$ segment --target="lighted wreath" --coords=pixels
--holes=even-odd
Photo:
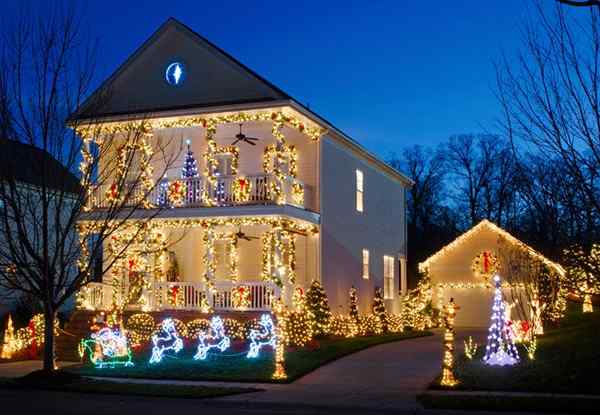
[[[175,206],[179,206],[184,204],[186,191],[186,187],[184,181],[176,180],[169,184],[167,195],[168,193],[168,199],[171,203],[171,204]]]
[[[112,183],[105,193],[105,198],[108,203],[111,204],[115,203],[119,201],[119,189],[117,183]]]
[[[496,256],[492,252],[488,251],[483,251],[474,258],[472,262],[471,269],[475,276],[487,279],[499,271],[499,262]]]
[[[250,288],[244,285],[240,285],[232,289],[231,296],[232,304],[234,308],[239,309],[244,309],[250,307],[251,304],[250,299]]]
[[[250,197],[251,189],[251,181],[244,177],[239,177],[234,180],[233,187],[233,194],[236,201],[241,202],[245,202],[249,201]]]

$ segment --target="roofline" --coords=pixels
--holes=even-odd
[[[467,238],[480,228],[487,226],[507,239],[512,243],[521,245],[526,248],[529,253],[539,258],[549,266],[553,267],[561,276],[564,276],[566,272],[564,268],[559,264],[550,260],[540,253],[528,245],[524,243],[497,225],[487,219],[483,219],[477,224],[459,236],[422,262],[417,265],[420,272],[428,270],[432,262],[434,262],[443,254],[446,249],[451,249],[455,244],[457,247],[461,240]]]
[[[266,107],[281,106],[280,103],[290,106],[307,117],[334,133],[341,142],[369,161],[373,163],[393,178],[410,187],[414,185],[413,181],[407,176],[392,167],[367,150],[363,146],[329,122],[296,100],[284,91],[264,78],[231,55],[183,23],[172,17],[170,17],[151,35],[82,103],[78,110],[67,118],[67,123],[72,124],[76,121],[82,122],[91,121],[89,117],[78,116],[80,109],[84,109],[95,96],[112,82],[135,59],[161,35],[170,25],[174,25],[193,36],[200,39],[216,51],[240,67],[258,80],[264,83],[278,94],[283,96],[283,99],[265,99],[242,102],[230,102],[174,108],[175,113],[182,111],[182,115],[191,115],[186,112],[192,109],[197,114],[199,108],[208,108],[212,110],[207,112],[218,112],[225,111],[228,106],[241,106],[245,108],[247,104],[258,105]],[[172,110],[143,110],[136,113],[117,113],[100,115],[98,120],[117,118],[132,119],[131,114],[153,117],[157,114]]]
[[[85,118],[77,115],[80,111],[86,107],[96,95],[113,82],[126,68],[132,62],[142,53],[171,25],[173,25],[191,35],[192,38],[196,37],[200,39],[216,51],[240,67],[258,80],[264,83],[278,94],[282,95],[286,99],[292,99],[292,97],[280,88],[264,78],[221,48],[183,23],[173,17],[169,17],[166,21],[143,42],[120,66],[107,78],[94,91],[78,108],[74,113],[69,115],[67,119],[67,123]]]

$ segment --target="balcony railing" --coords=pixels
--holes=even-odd
[[[130,287],[124,286],[117,290],[116,296],[113,296],[113,286],[105,283],[91,283],[84,287],[78,295],[78,306],[83,309],[98,310],[109,310],[112,306],[113,298],[120,304],[125,304],[126,309],[150,311],[171,310],[182,310],[206,312],[207,306],[216,311],[266,311],[270,310],[274,300],[280,296],[280,289],[273,284],[262,281],[246,281],[235,283],[228,281],[216,281],[214,291],[209,292],[203,283],[189,282],[153,282],[143,294],[145,301],[126,304]],[[242,286],[249,291],[248,304],[241,306],[233,300],[235,290]]]
[[[278,202],[277,195],[274,190],[277,179],[274,175],[262,174],[249,176],[222,176],[217,178],[214,184],[203,178],[177,179],[182,189],[182,197],[178,200],[174,200],[170,195],[169,188],[176,180],[162,180],[149,194],[145,194],[141,186],[125,185],[123,190],[114,194],[125,198],[125,204],[131,206],[139,205],[139,201],[145,198],[149,204],[153,206],[174,208],[179,207],[237,206],[246,205],[274,204]],[[282,203],[302,208],[308,207],[311,195],[307,186],[297,179],[288,176],[283,182],[281,188]],[[90,204],[92,208],[109,208],[111,201],[111,186],[107,185],[96,189],[92,196]]]

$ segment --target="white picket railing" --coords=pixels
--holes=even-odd
[[[216,281],[214,292],[209,292],[204,283],[190,282],[152,282],[150,288],[143,293],[146,299],[145,308],[150,311],[171,310],[205,311],[203,307],[207,306],[216,311],[270,311],[274,299],[279,297],[281,291],[274,284],[262,281],[244,281],[236,283],[229,281]],[[93,310],[108,310],[112,307],[113,297],[113,288],[110,284],[100,283],[90,283],[80,291],[80,307]],[[242,285],[248,288],[250,292],[250,303],[248,307],[242,308],[237,308],[233,305],[232,296],[233,290]],[[116,294],[117,303],[123,303],[127,297],[128,287],[124,285]],[[125,308],[136,309],[143,308],[138,304],[133,304]]]
[[[199,207],[210,206],[202,198],[204,192],[219,206],[231,206],[265,204],[276,203],[275,195],[272,189],[277,180],[275,176],[270,174],[261,174],[248,176],[222,176],[217,178],[214,184],[209,183],[205,178],[177,179],[184,183],[185,190],[183,200],[175,205],[167,198],[167,187],[174,181],[165,179],[155,186],[150,193],[145,194],[139,183],[135,185],[125,184],[124,189],[116,195],[123,198],[128,206],[138,206],[141,200],[146,199],[151,205],[165,207]],[[284,203],[302,208],[307,207],[310,196],[308,188],[298,179],[287,177],[282,184],[282,192]],[[91,199],[91,208],[108,208],[110,204],[107,196],[110,192],[111,186],[105,185],[94,190]],[[243,177],[247,182],[251,191],[247,196],[242,197],[234,191],[236,181]],[[294,187],[302,189],[303,196],[299,197],[298,192],[294,192]]]

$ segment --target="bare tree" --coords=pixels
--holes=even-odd
[[[142,237],[147,228],[143,222],[159,214],[160,208],[149,209],[156,185],[154,178],[163,176],[164,171],[152,171],[158,166],[165,170],[172,166],[181,149],[169,140],[149,140],[150,125],[146,120],[128,122],[122,125],[97,127],[91,114],[84,123],[72,118],[67,126],[67,118],[78,109],[90,91],[94,70],[95,42],[85,34],[81,15],[73,8],[57,4],[50,13],[24,9],[19,20],[3,26],[0,59],[0,151],[12,151],[8,161],[0,167],[0,287],[15,295],[27,294],[39,301],[44,311],[45,329],[44,370],[54,370],[54,343],[53,322],[61,306],[91,280],[93,270],[105,244],[112,236],[124,233],[124,242],[104,259],[102,273],[123,256],[129,245]],[[85,105],[87,113],[92,114],[105,103],[111,92],[107,90]],[[27,169],[36,182],[22,179]],[[100,203],[102,209],[89,209]],[[134,216],[138,225],[131,226]]]
[[[577,7],[591,7],[595,6],[600,8],[600,0],[583,0],[579,1],[575,0],[557,0],[558,2],[563,4],[565,5]]]
[[[523,146],[534,151],[541,159],[552,160],[564,168],[563,174],[558,178],[564,180],[563,185],[578,190],[571,195],[578,198],[590,209],[587,221],[597,229],[600,216],[600,121],[600,40],[599,9],[591,8],[585,18],[570,16],[558,4],[550,14],[538,2],[535,17],[525,25],[523,50],[515,57],[504,57],[498,65],[497,78],[498,96],[504,111],[502,125],[516,147]],[[564,2],[583,5],[584,2]]]

